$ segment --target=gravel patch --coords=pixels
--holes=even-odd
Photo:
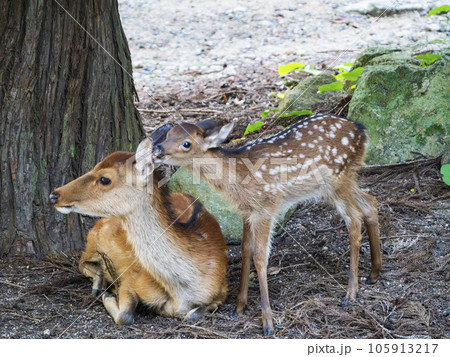
[[[295,61],[301,61],[313,65],[323,64],[332,67],[337,64],[352,61],[358,53],[369,47],[379,45],[404,45],[419,41],[429,41],[445,38],[448,25],[444,16],[426,16],[430,8],[446,3],[442,1],[409,1],[352,1],[318,0],[302,1],[286,0],[281,3],[274,0],[254,0],[245,2],[234,0],[221,1],[203,0],[119,0],[122,23],[128,39],[133,61],[135,82],[139,91],[145,86],[153,92],[164,91],[168,87],[192,80],[191,74],[201,74],[205,81],[266,68],[276,72],[278,65]],[[379,17],[364,13],[368,7],[368,3],[375,3],[383,14]]]

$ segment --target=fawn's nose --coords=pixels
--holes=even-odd
[[[56,204],[59,197],[60,197],[59,193],[58,193],[54,191],[49,195],[51,196],[49,196],[51,204]]]
[[[164,150],[161,145],[157,145],[153,147],[153,158],[158,158],[158,159],[163,157],[164,155]]]

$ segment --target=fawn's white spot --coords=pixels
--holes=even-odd
[[[313,148],[315,147],[315,145],[311,143],[310,144],[309,142],[308,147]]]
[[[332,152],[333,156],[336,156],[337,154],[337,149],[335,148],[333,148],[331,152]]]
[[[348,138],[347,137],[343,137],[341,140],[341,141],[344,146],[348,146],[349,142]]]

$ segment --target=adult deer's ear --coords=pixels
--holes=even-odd
[[[153,140],[150,138],[145,138],[139,145],[136,151],[135,159],[135,163],[134,167],[139,175],[144,175],[148,174],[148,171],[153,172],[153,164],[152,160],[153,150]]]
[[[204,142],[204,146],[203,148],[205,151],[211,148],[215,148],[222,144],[230,134],[234,126],[233,122],[221,127],[219,127],[212,130],[208,133],[205,133]]]

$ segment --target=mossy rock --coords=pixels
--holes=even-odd
[[[420,62],[415,57],[417,53],[425,53],[418,46],[402,49],[390,49],[376,48],[363,52],[355,62],[354,67],[364,66],[364,71],[359,79],[352,99],[350,103],[348,117],[366,125],[370,138],[370,144],[366,158],[367,163],[371,164],[384,163],[395,163],[413,159],[415,151],[432,157],[443,153],[447,155],[450,151],[450,118],[449,114],[450,92],[450,49],[447,42],[447,47],[433,52],[442,56],[433,64],[424,68],[420,68]]]
[[[239,244],[241,240],[243,227],[242,219],[229,205],[226,201],[222,193],[218,192],[206,183],[202,181],[198,184],[198,179],[194,179],[192,171],[183,167],[177,170],[172,176],[169,182],[169,188],[170,192],[185,192],[199,199],[208,211],[215,216],[219,224],[226,239],[228,244]],[[279,220],[278,226],[276,230],[279,230],[281,225],[285,224],[295,209],[295,207],[282,214],[282,216]]]
[[[322,74],[306,78],[295,87],[286,91],[284,97],[280,102],[278,107],[279,111],[278,113],[288,113],[297,110],[310,110],[315,111],[319,106],[322,107],[328,102],[334,106],[338,99],[346,96],[346,92],[342,91],[326,92],[319,94],[317,89],[322,85],[329,84],[335,82],[336,80],[331,74],[321,73]]]

